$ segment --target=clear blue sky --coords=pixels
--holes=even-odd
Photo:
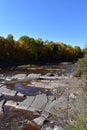
[[[71,44],[73,46],[77,45],[83,48],[83,47],[87,46],[87,0],[0,0],[0,35],[5,37],[9,34],[11,34],[13,35],[15,40],[18,40],[20,36],[27,35],[36,39],[38,38],[42,38],[44,41],[47,40],[56,42],[58,41],[63,42],[67,44]]]

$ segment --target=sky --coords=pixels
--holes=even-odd
[[[0,36],[3,36],[5,39],[9,33],[13,35],[15,40],[18,40],[21,36],[26,35],[30,37],[32,37],[36,39],[38,38],[42,38],[43,41],[48,40],[48,41],[59,42],[64,42],[65,44],[69,44],[72,46],[79,46],[82,48],[87,47],[87,0],[0,0]]]

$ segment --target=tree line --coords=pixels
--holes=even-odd
[[[14,63],[18,62],[29,63],[51,63],[63,62],[70,61],[72,62],[83,56],[83,52],[79,46],[72,47],[71,45],[68,45],[64,43],[59,42],[47,41],[49,40],[43,41],[41,38],[35,39],[25,35],[20,37],[17,41],[15,40],[12,34],[10,34],[5,38],[1,36],[0,37],[0,63]]]

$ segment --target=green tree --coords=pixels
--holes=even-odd
[[[7,38],[6,36],[6,41],[5,45],[6,51],[6,53],[7,51],[6,56],[8,60],[9,61],[13,62],[14,60],[14,52],[15,54],[14,50],[14,46],[15,42],[14,38],[12,34],[8,34]]]
[[[74,49],[74,54],[77,59],[82,57],[82,52],[80,47],[79,46],[75,46]]]
[[[0,61],[5,59],[5,41],[4,37],[0,36]]]
[[[49,60],[50,61],[55,59],[56,54],[57,50],[56,45],[53,41],[49,42],[49,40],[45,45],[47,49],[47,56]]]
[[[66,57],[66,60],[69,61],[73,61],[74,57],[74,50],[72,46],[71,45],[67,45],[65,53]]]
[[[8,34],[7,38],[5,39],[7,39],[9,43],[13,43],[14,42],[14,38],[12,34]]]

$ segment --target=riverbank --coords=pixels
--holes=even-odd
[[[4,105],[5,114],[8,113],[9,118],[9,122],[7,122],[5,115],[1,118],[1,122],[0,126],[1,130],[5,128],[8,130],[14,127],[14,130],[16,130],[14,126],[16,125],[17,126],[17,130],[21,129],[30,121],[38,126],[41,130],[45,130],[49,127],[50,130],[52,129],[53,130],[52,127],[59,127],[63,129],[64,125],[74,119],[77,113],[81,111],[83,111],[83,103],[84,103],[81,97],[82,90],[81,85],[82,80],[74,77],[72,75],[73,69],[69,69],[69,65],[67,68],[68,71],[67,76],[65,72],[67,72],[63,66],[62,71],[62,72],[59,76],[59,66],[53,67],[55,66],[50,67],[46,66],[44,67],[47,71],[48,70],[45,74],[41,73],[31,73],[31,69],[33,70],[37,68],[33,68],[35,67],[29,69],[27,66],[28,73],[23,73],[20,71],[14,71],[10,70],[10,72],[5,75],[2,73],[0,76],[1,83],[0,84],[0,91],[3,95],[3,96],[0,100],[0,108],[2,108],[3,101],[6,100],[6,102]],[[23,119],[21,115],[22,120],[16,117],[17,111],[23,111],[31,112],[33,115],[38,116],[31,119],[27,119],[26,114],[25,115]],[[12,116],[11,113],[11,112],[15,113]],[[15,119],[14,124],[13,123],[13,119],[14,121]],[[17,86],[16,90],[15,86]],[[20,126],[19,128],[19,124],[21,124]],[[38,67],[37,72],[39,69]],[[27,120],[26,121],[26,122],[23,121]],[[3,123],[3,128],[2,126]]]

